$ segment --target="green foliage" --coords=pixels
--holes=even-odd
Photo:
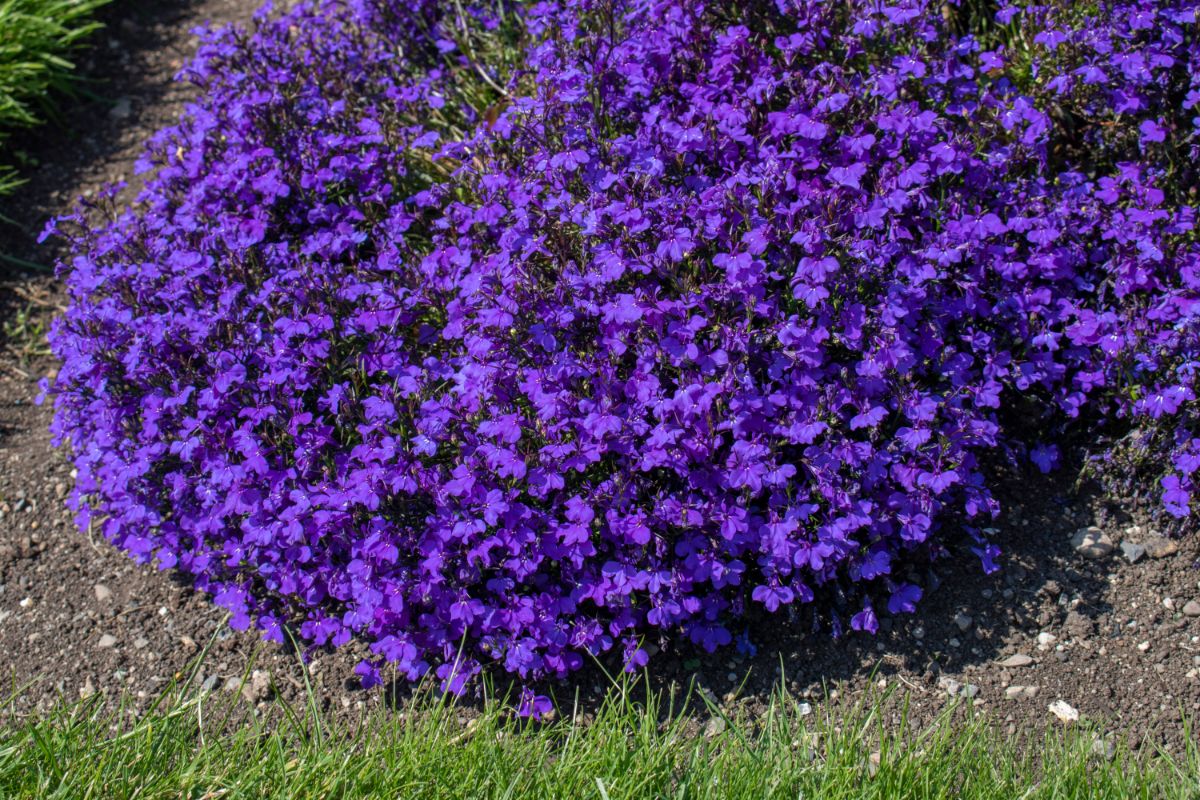
[[[612,688],[598,711],[584,721],[564,707],[558,720],[542,724],[514,719],[498,701],[471,712],[429,693],[419,693],[404,709],[367,711],[356,723],[330,721],[311,707],[251,718],[248,724],[227,724],[228,697],[174,694],[137,722],[127,713],[105,713],[95,701],[63,707],[45,718],[25,720],[0,730],[0,796],[7,798],[269,798],[640,798],[1122,798],[1200,798],[1200,758],[1194,745],[1178,758],[1117,745],[1111,760],[1098,753],[1090,729],[1048,730],[1044,741],[1018,744],[999,735],[984,715],[951,708],[925,730],[905,723],[903,698],[887,693],[849,707],[832,704],[816,714],[781,692],[759,713],[719,718],[725,725],[707,724],[679,712],[661,695],[639,702],[626,684]]]
[[[9,316],[0,325],[4,337],[0,338],[17,357],[23,367],[32,359],[50,356],[50,351],[46,340],[47,322],[46,315],[39,309],[31,305],[17,305]]]
[[[0,0],[0,195],[10,192],[19,182],[9,154],[3,150],[5,138],[16,128],[35,125],[49,109],[54,96],[70,90],[72,63],[65,56],[99,25],[90,16],[111,0]]]

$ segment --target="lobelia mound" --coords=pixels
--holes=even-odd
[[[1200,457],[1196,428],[1200,262],[1195,215],[1200,52],[1196,1],[1020,6],[938,2],[615,0],[450,4],[427,0],[324,0],[257,17],[254,29],[211,32],[186,75],[202,92],[178,125],[155,136],[143,166],[153,173],[131,209],[103,200],[50,226],[73,247],[62,267],[71,306],[50,337],[63,366],[52,386],[56,437],[74,452],[78,517],[138,559],[187,572],[244,626],[279,641],[288,625],[313,647],[364,639],[377,657],[358,668],[368,685],[386,664],[413,681],[431,671],[453,693],[491,662],[530,684],[618,647],[628,670],[647,663],[646,641],[680,631],[708,650],[727,644],[759,608],[831,631],[876,630],[879,615],[914,611],[929,562],[950,552],[939,519],[993,570],[999,551],[984,527],[996,512],[980,460],[1001,458],[1051,469],[1072,442],[1091,441],[1090,462],[1160,495],[1166,514],[1188,518]],[[522,710],[539,714],[547,702],[526,690]]]

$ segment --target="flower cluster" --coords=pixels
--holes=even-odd
[[[314,647],[362,638],[378,658],[360,666],[368,684],[385,662],[412,680],[432,671],[454,693],[489,662],[527,681],[568,674],[590,656],[617,650],[630,670],[647,663],[646,638],[680,632],[709,650],[729,643],[746,614],[807,606],[831,632],[877,629],[879,615],[914,611],[922,566],[947,551],[936,525],[953,513],[989,571],[1000,552],[985,528],[996,510],[980,461],[997,454],[1051,470],[1072,440],[1138,427],[1170,514],[1189,516],[1200,473],[1196,366],[1200,366],[1200,257],[1193,206],[1200,151],[1200,39],[1193,0],[1034,5],[863,0],[546,0],[538,3],[312,0],[278,16],[265,8],[250,31],[211,32],[187,75],[202,91],[180,122],[153,139],[144,166],[153,171],[135,205],[100,220],[91,208],[53,224],[74,248],[63,266],[71,307],[51,336],[63,366],[53,386],[56,437],[74,450],[78,518],[136,557],[189,572],[234,618],[277,639],[289,625]]]

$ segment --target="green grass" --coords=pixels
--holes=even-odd
[[[903,698],[885,693],[857,705],[806,715],[798,702],[780,693],[755,717],[729,718],[720,733],[671,707],[660,695],[639,703],[627,687],[617,686],[584,722],[565,707],[555,722],[533,723],[512,718],[498,702],[468,712],[425,692],[400,709],[367,711],[355,722],[334,722],[309,709],[279,708],[273,724],[222,719],[230,707],[227,695],[199,696],[172,690],[155,710],[134,723],[126,712],[103,712],[98,701],[64,706],[45,717],[10,723],[0,730],[0,798],[594,798],[601,800],[627,798],[941,798],[1200,798],[1200,761],[1195,744],[1174,758],[1144,750],[1135,753],[1119,743],[1111,760],[1094,752],[1094,735],[1087,729],[1048,728],[1044,740],[1020,745],[999,735],[984,715],[951,708],[931,726],[904,734],[891,715],[903,712]]]
[[[3,141],[14,129],[35,125],[53,108],[52,103],[70,89],[73,65],[66,57],[86,36],[98,27],[91,17],[94,11],[107,4],[111,0],[0,0],[0,195],[10,192],[20,183]]]

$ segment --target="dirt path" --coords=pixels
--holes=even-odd
[[[918,722],[939,713],[954,693],[970,695],[1009,728],[1043,725],[1051,702],[1062,699],[1101,729],[1181,747],[1181,713],[1200,720],[1200,536],[1170,544],[1136,528],[1120,507],[1070,495],[1064,483],[1012,481],[998,538],[1008,553],[1003,572],[985,579],[970,555],[943,569],[941,586],[926,598],[922,618],[873,638],[853,635],[836,644],[825,637],[805,637],[808,619],[762,620],[747,629],[758,651],[752,658],[728,650],[710,658],[677,643],[652,660],[652,683],[662,687],[693,681],[726,702],[756,710],[782,670],[791,689],[821,697],[825,686],[850,696],[882,681],[908,693]],[[8,710],[19,714],[96,692],[112,700],[126,693],[135,697],[134,714],[207,647],[209,651],[196,680],[212,690],[239,692],[250,703],[302,694],[304,683],[294,655],[223,626],[223,613],[170,574],[136,566],[112,548],[77,531],[61,503],[72,476],[64,457],[49,447],[49,409],[33,405],[37,378],[54,366],[37,352],[36,318],[63,301],[53,280],[6,271],[0,316],[11,329],[29,311],[25,334],[9,335],[0,362],[0,666],[14,686],[35,682]],[[64,128],[25,137],[20,144],[39,163],[30,184],[0,210],[19,224],[0,226],[0,252],[45,265],[55,254],[33,242],[44,221],[79,195],[128,176],[142,139],[177,115],[190,91],[170,80],[195,47],[189,31],[199,23],[247,20],[255,3],[227,0],[116,3],[92,56],[82,62],[87,74],[106,77],[91,89],[107,99],[87,101],[70,108]],[[385,692],[359,692],[351,670],[358,657],[349,651],[318,655],[310,665],[321,704],[345,714],[388,699]],[[1078,528],[1098,524],[1113,540],[1152,545],[1134,564],[1121,550],[1095,560],[1077,553],[1069,539]],[[569,702],[577,687],[585,698],[601,693],[601,681],[584,674],[572,685],[547,687]],[[260,673],[243,687],[243,675]]]

